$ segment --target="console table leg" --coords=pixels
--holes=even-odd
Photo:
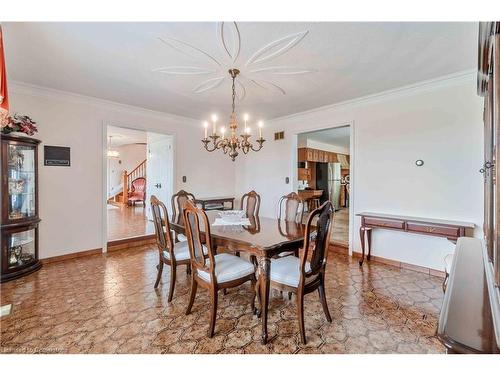
[[[371,257],[371,236],[372,232],[371,228],[369,228],[366,230],[367,234],[367,239],[368,247],[367,260],[369,261]]]
[[[360,239],[362,251],[362,256],[360,260],[359,261],[359,265],[362,266],[363,264],[364,259],[365,255],[365,231],[364,227],[360,227]]]

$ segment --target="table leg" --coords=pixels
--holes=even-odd
[[[360,239],[362,251],[362,256],[360,260],[359,261],[359,265],[362,267],[365,256],[365,229],[364,227],[360,227],[360,232],[359,230],[360,235]]]
[[[231,203],[231,210],[234,210],[234,200],[232,200]]]
[[[270,288],[270,258],[262,257],[260,260],[259,286],[261,298],[261,307],[260,305],[261,312],[262,328],[261,343],[266,345],[268,338],[267,324],[268,312],[268,307]]]

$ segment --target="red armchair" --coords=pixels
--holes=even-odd
[[[145,207],[146,193],[146,179],[142,177],[140,177],[132,181],[131,186],[131,191],[129,191],[128,198],[128,202],[129,206],[131,204],[135,206],[135,203],[141,201],[143,202],[143,206]]]

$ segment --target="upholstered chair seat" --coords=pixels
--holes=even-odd
[[[217,283],[223,283],[239,279],[252,274],[255,272],[254,265],[250,262],[232,254],[222,253],[214,256],[215,266],[215,276]],[[210,274],[202,270],[198,270],[198,276],[204,280],[210,283]],[[210,261],[207,259],[207,266],[210,266]]]
[[[188,260],[190,259],[189,247],[187,241],[183,242],[179,242],[174,244],[174,251],[175,257],[177,261]],[[165,258],[170,260],[170,253],[167,251],[162,252],[164,253]],[[206,255],[208,254],[208,250],[204,245],[203,249],[203,253]]]
[[[286,256],[271,260],[271,270],[270,274],[271,278],[271,281],[276,282],[287,285],[293,287],[298,287],[300,279],[300,258],[293,256]],[[305,264],[305,269],[306,273],[311,271],[310,263],[307,261]],[[314,276],[312,277],[306,278],[305,283],[307,284],[310,282],[315,280],[317,278]]]

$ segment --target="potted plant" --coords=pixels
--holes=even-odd
[[[15,114],[11,116],[7,116],[6,121],[2,122],[1,127],[1,132],[4,134],[12,134],[27,135],[31,136],[35,134],[38,130],[36,124],[29,116]]]

